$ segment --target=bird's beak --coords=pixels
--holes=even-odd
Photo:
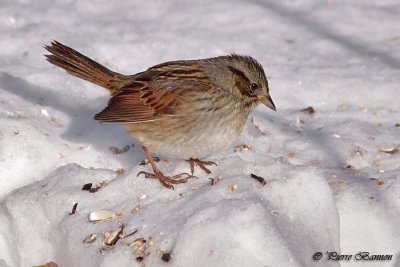
[[[263,95],[259,97],[259,99],[261,102],[262,103],[273,110],[276,111],[276,109],[275,105],[272,100],[270,96],[268,95]]]

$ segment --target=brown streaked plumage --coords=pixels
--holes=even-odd
[[[208,173],[210,172],[205,166],[213,163],[197,160],[227,147],[238,137],[242,130],[249,114],[258,104],[262,103],[275,110],[275,107],[269,95],[268,83],[262,67],[256,60],[249,56],[232,55],[196,60],[173,61],[160,64],[152,67],[143,72],[132,75],[123,75],[112,71],[74,50],[58,42],[54,41],[51,45],[45,47],[51,54],[46,56],[49,62],[66,70],[68,73],[108,89],[112,95],[107,107],[95,116],[96,120],[107,122],[120,122],[142,145],[147,158],[153,169],[154,174],[145,173],[147,178],[157,178],[166,187],[173,188],[173,184],[185,182],[189,176],[183,179],[183,174],[170,177],[166,176],[157,168],[156,163],[151,159],[150,151],[172,158],[189,159],[192,172],[196,164]]]

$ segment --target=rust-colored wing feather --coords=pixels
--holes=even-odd
[[[95,120],[110,122],[123,122],[134,123],[157,120],[164,115],[171,115],[179,113],[180,99],[197,91],[208,90],[207,78],[205,73],[201,69],[199,65],[182,62],[177,61],[155,66],[144,72],[137,74],[132,82],[117,90],[110,100],[107,107],[95,116]]]

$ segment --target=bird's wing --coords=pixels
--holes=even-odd
[[[181,62],[180,61],[158,65],[134,76],[133,82],[130,83],[119,89],[111,98],[106,108],[95,116],[95,120],[110,122],[123,122],[134,123],[148,121],[153,121],[162,118],[163,116],[184,115],[185,111],[186,101],[190,101],[192,97],[202,93],[211,91],[207,76],[197,64],[187,64],[186,61]]]

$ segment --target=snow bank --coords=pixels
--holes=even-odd
[[[0,10],[0,208],[0,266],[36,266],[53,260],[60,266],[323,266],[400,266],[400,239],[398,233],[400,222],[400,91],[399,6],[396,0],[385,0],[378,3],[354,3],[335,1],[187,1],[49,1],[3,1]],[[251,115],[241,138],[235,145],[251,145],[250,151],[235,152],[233,147],[209,157],[219,164],[211,168],[211,176],[195,170],[198,177],[172,191],[162,187],[159,182],[135,176],[140,171],[148,171],[151,167],[138,164],[145,158],[141,149],[119,124],[99,124],[91,118],[108,103],[105,90],[74,78],[44,61],[42,46],[55,39],[73,47],[115,70],[130,74],[167,60],[202,58],[233,52],[252,55],[265,67],[274,101],[279,109],[275,113],[260,107]],[[161,159],[159,166],[168,174],[189,172],[187,162]],[[114,220],[95,224],[88,221],[89,213],[101,210],[115,212]],[[103,244],[104,232],[111,232],[123,225],[123,237],[112,247]],[[367,252],[371,255],[392,255],[392,259],[384,261],[360,261],[355,259],[359,252]],[[86,183],[102,187],[95,193],[81,190]],[[251,172],[266,179],[265,187],[250,177]],[[99,236],[91,243],[84,243],[84,239],[95,232]],[[329,260],[328,251],[343,256],[341,260]],[[127,148],[126,153],[114,155],[112,147]],[[70,214],[75,203],[79,203],[75,214]],[[212,185],[210,178],[219,179],[219,183]],[[346,261],[344,255],[353,256]]]

